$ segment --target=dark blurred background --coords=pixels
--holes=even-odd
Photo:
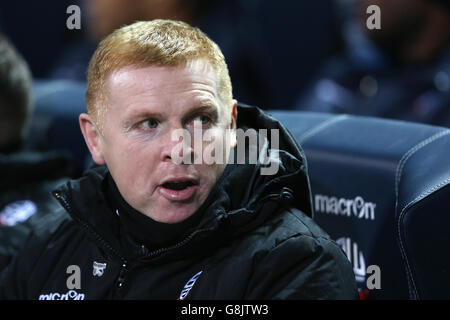
[[[345,113],[413,121],[450,127],[450,0],[320,0],[316,1],[278,0],[75,0],[41,1],[14,0],[0,2],[0,31],[6,35],[29,64],[34,78],[34,115],[31,132],[41,132],[50,125],[48,115],[58,116],[58,124],[68,133],[64,139],[52,136],[51,131],[46,134],[29,134],[29,144],[38,147],[47,144],[66,146],[82,141],[76,118],[84,109],[85,75],[89,60],[99,41],[116,28],[135,21],[162,18],[183,20],[202,29],[221,47],[229,66],[235,98],[242,102],[259,106],[264,109],[290,109],[334,113]],[[70,5],[78,5],[81,9],[81,29],[68,30],[65,23],[71,14],[65,12]],[[380,9],[381,29],[369,30],[366,23],[371,15],[366,11],[368,6],[376,4]],[[72,152],[85,153],[75,148]]]
[[[220,45],[227,59],[234,87],[234,95],[241,101],[266,108],[285,109],[304,109],[331,112],[343,112],[412,120],[444,125],[450,125],[446,109],[441,115],[442,103],[448,108],[450,102],[441,95],[448,95],[450,83],[449,76],[449,0],[329,0],[309,1],[287,0],[92,0],[64,0],[41,2],[18,0],[0,3],[0,28],[27,60],[36,79],[66,79],[84,82],[86,67],[98,41],[116,28],[134,21],[158,18],[180,19],[198,26]],[[377,4],[381,10],[381,30],[367,30],[367,6]],[[66,21],[70,15],[65,11],[72,3],[81,7],[81,30],[66,29]]]
[[[131,23],[137,20],[148,20],[156,18],[180,19],[199,27],[218,43],[227,58],[234,87],[234,94],[239,100],[265,107],[292,108],[300,92],[327,58],[336,51],[339,36],[335,16],[335,4],[330,0],[313,1],[221,0],[92,0],[83,1],[67,0],[33,2],[25,0],[3,2],[0,5],[0,28],[28,61],[35,78],[85,80],[85,73],[88,62],[99,40],[122,25]],[[70,30],[66,28],[66,19],[70,16],[66,12],[66,8],[73,3],[81,7],[81,30]]]

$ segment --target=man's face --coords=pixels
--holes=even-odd
[[[203,151],[208,145],[221,142],[227,131],[235,127],[236,119],[235,100],[233,110],[229,107],[225,107],[218,95],[216,73],[209,63],[198,60],[184,65],[173,67],[163,67],[153,66],[140,68],[126,67],[112,74],[107,81],[107,99],[108,109],[105,116],[103,133],[98,135],[98,154],[93,158],[98,164],[106,164],[123,197],[132,207],[157,221],[168,223],[174,223],[184,220],[195,212],[205,200],[214,185],[224,170],[225,164],[214,163],[210,164],[191,162],[189,164],[173,161],[173,149],[180,146],[180,141],[172,138],[174,130],[184,129],[191,133],[196,129],[212,129],[213,139],[203,143]],[[185,155],[192,159],[200,156],[189,145]],[[229,150],[232,146],[227,143],[222,148]]]

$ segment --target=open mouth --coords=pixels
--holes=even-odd
[[[195,195],[197,191],[198,187],[198,182],[194,180],[184,179],[178,180],[173,180],[165,182],[159,186],[159,190],[160,194],[168,200],[173,201],[190,201]]]
[[[167,182],[162,185],[164,188],[172,190],[182,190],[194,185],[196,185],[191,181],[170,181],[172,182]]]

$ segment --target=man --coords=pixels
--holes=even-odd
[[[303,110],[352,114],[406,120],[450,127],[450,3],[446,0],[365,0],[354,2],[359,14],[344,25],[345,50],[339,55],[330,60],[319,74],[314,84],[298,102],[297,108]],[[369,29],[366,24],[371,15],[366,12],[370,5],[377,5],[380,10],[380,28]]]
[[[3,274],[0,283],[0,297],[13,299],[351,299],[357,296],[355,281],[351,265],[340,248],[311,220],[311,200],[305,160],[302,152],[287,131],[275,120],[254,107],[238,107],[231,94],[231,84],[224,58],[218,47],[199,30],[184,23],[167,20],[155,20],[150,22],[138,22],[117,30],[101,42],[90,62],[86,98],[88,114],[80,114],[80,126],[95,163],[100,166],[86,173],[81,179],[69,182],[54,193],[63,208],[46,227],[38,229],[13,265]],[[237,130],[261,128],[279,130],[279,153],[272,150],[271,159],[279,164],[273,175],[260,175],[268,163],[226,163],[220,159],[228,159],[239,142]],[[188,139],[199,131],[202,135],[200,147]],[[210,163],[204,150],[211,150],[217,161]],[[249,158],[253,149],[252,145],[247,148],[245,157]]]
[[[73,174],[73,169],[68,158],[56,152],[41,153],[25,151],[23,146],[25,137],[28,131],[28,125],[32,110],[31,95],[32,78],[27,64],[7,39],[0,35],[0,271],[4,269],[15,255],[27,237],[35,218],[43,216],[57,208],[58,204],[51,195],[51,191],[65,179]]]

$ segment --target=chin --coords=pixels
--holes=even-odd
[[[175,208],[173,209],[165,210],[164,216],[160,217],[161,218],[157,220],[160,222],[165,223],[172,224],[184,221],[195,213],[195,210],[189,209],[179,208]]]

